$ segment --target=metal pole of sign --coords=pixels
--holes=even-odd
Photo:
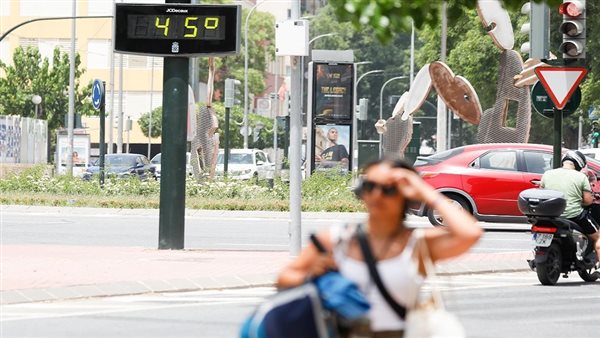
[[[101,187],[105,186],[104,185],[105,176],[105,156],[106,150],[105,135],[106,123],[105,118],[106,86],[106,82],[102,80],[102,95],[100,108],[99,119],[100,123],[99,146],[99,182]]]
[[[563,109],[553,109],[554,117],[554,131],[553,154],[553,168],[557,168],[561,166],[561,160],[562,138],[562,127]]]
[[[230,108],[226,106],[225,111],[225,127],[224,125],[225,132],[224,139],[225,137],[224,152],[224,160],[223,162],[224,166],[223,171],[224,169],[224,177],[227,177],[228,172],[229,150],[230,127]]]

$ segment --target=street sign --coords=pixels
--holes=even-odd
[[[102,98],[104,94],[103,89],[103,84],[101,80],[97,79],[95,79],[93,83],[92,90],[92,104],[94,109],[99,110],[101,107]]]
[[[532,103],[536,111],[545,117],[549,118],[553,118],[555,106],[547,92],[542,83],[538,81],[534,85],[531,93],[531,97]],[[579,106],[581,101],[581,91],[578,86],[567,102],[563,110],[563,117],[567,116],[574,112]]]
[[[553,102],[556,108],[560,110],[564,109],[571,96],[575,91],[587,73],[587,69],[580,67],[536,67],[535,72],[543,86]]]

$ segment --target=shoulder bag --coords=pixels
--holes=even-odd
[[[354,283],[336,271],[330,271],[320,276],[312,279],[297,287],[281,290],[261,304],[256,309],[243,323],[241,331],[241,338],[333,338],[338,336],[339,331],[344,328],[340,324],[346,324],[365,316],[370,307],[365,297]],[[311,239],[320,252],[324,252],[324,247],[319,243],[315,236],[311,236]]]

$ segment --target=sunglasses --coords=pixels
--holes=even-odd
[[[399,192],[396,186],[394,185],[386,185],[377,183],[373,181],[365,180],[362,183],[362,191],[365,192],[370,193],[374,191],[375,189],[379,189],[384,196],[396,196]]]

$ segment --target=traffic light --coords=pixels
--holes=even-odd
[[[521,9],[521,13],[529,15],[529,21],[523,24],[521,28],[521,33],[528,34],[528,41],[521,45],[521,52],[529,54],[529,58],[540,59],[548,59],[549,53],[549,31],[550,27],[549,23],[550,19],[549,7],[544,3],[526,2]]]
[[[231,108],[235,105],[238,105],[242,102],[238,99],[236,99],[240,94],[239,86],[242,85],[240,81],[235,79],[231,79],[227,78],[229,79],[225,79],[225,91],[224,104],[225,108]]]
[[[359,98],[358,112],[357,119],[363,121],[367,120],[368,112],[368,104],[369,100],[366,98],[361,98],[360,100]]]
[[[580,0],[578,1],[563,1],[559,8],[559,13],[563,15],[563,21],[559,27],[559,31],[563,36],[563,41],[558,50],[563,53],[563,59],[584,59],[586,55],[585,50],[586,28],[586,5],[585,0]]]

